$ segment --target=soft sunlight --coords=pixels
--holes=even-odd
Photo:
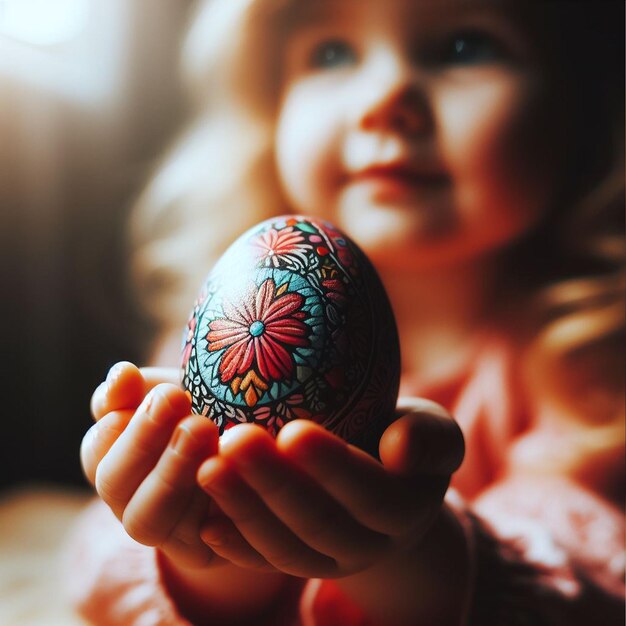
[[[86,25],[89,1],[85,0],[0,0],[0,35],[9,37],[32,45],[43,46],[58,44],[72,39],[78,35]]]

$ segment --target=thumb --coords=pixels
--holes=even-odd
[[[379,450],[381,460],[387,469],[397,474],[425,474],[448,475],[454,472],[461,465],[465,450],[463,435],[459,426],[449,413],[439,405],[431,401],[419,398],[400,398],[397,411],[400,417],[385,430],[381,439]]]

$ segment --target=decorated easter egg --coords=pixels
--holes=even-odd
[[[373,265],[353,242],[329,222],[300,216],[284,216],[265,221],[246,232],[231,245],[208,276],[193,307],[185,333],[182,362],[182,384],[190,396],[194,412],[211,418],[222,432],[238,423],[258,423],[275,435],[285,423],[295,419],[311,419],[350,442],[376,454],[378,440],[394,414],[400,375],[399,344],[394,316],[386,294]]]

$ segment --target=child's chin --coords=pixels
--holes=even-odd
[[[400,257],[405,250],[414,253],[416,248],[428,249],[434,246],[438,246],[455,235],[454,222],[446,217],[447,211],[438,209],[435,205],[427,205],[411,203],[358,201],[354,197],[348,202],[343,203],[338,213],[339,226],[344,227],[369,256],[376,257],[381,252]]]

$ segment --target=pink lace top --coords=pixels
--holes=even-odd
[[[463,523],[471,550],[472,602],[464,621],[467,626],[575,626],[623,624],[626,552],[624,542],[624,518],[621,510],[598,493],[566,476],[507,472],[516,450],[528,442],[540,446],[545,436],[537,420],[533,420],[517,384],[514,354],[506,344],[491,341],[476,359],[472,370],[436,389],[403,388],[404,393],[432,398],[448,408],[462,427],[466,441],[466,459],[454,478],[445,500]],[[75,529],[68,550],[68,585],[76,608],[88,621],[100,626],[188,626],[171,599],[160,572],[156,551],[133,542],[104,505],[97,501],[84,512]],[[283,595],[275,613],[254,623],[276,626],[385,626],[369,620],[358,607],[351,603],[332,581],[311,580]],[[618,472],[607,462],[604,472]]]

